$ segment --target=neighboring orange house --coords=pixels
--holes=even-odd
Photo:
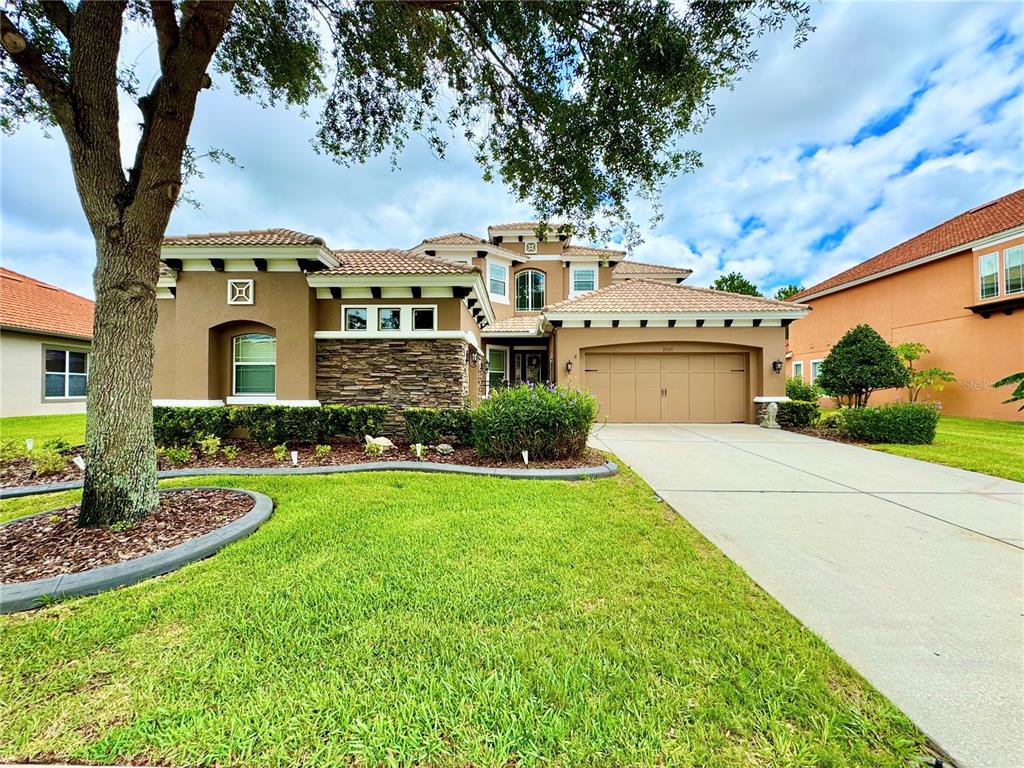
[[[812,382],[833,344],[854,325],[868,323],[892,344],[913,341],[924,343],[932,352],[917,364],[918,368],[937,367],[951,370],[958,380],[940,392],[925,392],[921,397],[941,402],[944,412],[952,415],[1020,420],[1024,417],[1016,408],[1001,403],[1009,396],[1010,388],[993,389],[992,382],[1024,369],[1024,190],[1019,190],[966,212],[794,296],[790,300],[811,306],[813,311],[790,326],[788,373]],[[906,398],[905,390],[889,390],[873,395],[872,403]]]

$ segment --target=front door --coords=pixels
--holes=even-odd
[[[542,384],[548,381],[548,356],[546,350],[515,350],[513,357],[513,369],[514,383],[519,384],[531,383]]]

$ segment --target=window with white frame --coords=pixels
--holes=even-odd
[[[820,368],[823,361],[819,359],[810,361],[810,382],[813,383],[815,382],[820,372]]]
[[[396,307],[377,307],[378,330],[383,331],[399,331],[402,329],[401,324],[401,310]]]
[[[228,294],[226,302],[230,305],[252,305],[254,302],[254,281],[250,279],[245,280],[235,279],[231,279],[227,281]]]
[[[1004,293],[1009,294],[1024,292],[1024,245],[1007,249],[1003,252],[1004,268]]]
[[[347,331],[363,331],[367,330],[368,311],[366,307],[346,307],[344,311],[344,329]]]
[[[804,365],[802,361],[794,361],[792,364],[792,376],[803,380],[804,372]]]
[[[502,298],[507,300],[508,296],[507,288],[508,278],[508,267],[505,265],[491,262],[488,264],[489,292],[492,297]]]
[[[495,347],[489,346],[487,349],[487,355],[488,371],[487,376],[488,390],[504,386],[507,380],[507,373],[508,351],[507,347]]]
[[[45,352],[44,377],[44,398],[66,398],[85,397],[87,393],[88,365],[88,354],[83,351],[46,348]]]
[[[342,331],[346,333],[358,334],[371,332],[393,334],[437,331],[437,305],[353,305],[342,307]]]
[[[436,330],[436,313],[434,307],[413,307],[412,312],[412,329],[415,331],[431,331]]]
[[[999,254],[996,252],[983,255],[979,260],[980,294],[980,298],[984,299],[994,297],[999,294]]]
[[[597,269],[594,265],[584,267],[573,267],[571,271],[571,292],[575,294],[589,292],[596,289],[597,279]]]
[[[234,338],[233,351],[233,395],[274,395],[276,391],[276,337],[264,334],[245,334]]]
[[[545,273],[537,270],[528,270],[517,273],[515,278],[516,294],[516,311],[539,311],[543,308],[545,299]]]

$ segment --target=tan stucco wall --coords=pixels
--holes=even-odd
[[[44,348],[66,349],[80,351],[89,351],[88,343],[61,338],[7,331],[1,331],[0,336],[0,413],[3,417],[53,414],[84,413],[86,406],[85,398],[55,399],[43,399],[43,370]]]
[[[772,361],[783,359],[785,348],[785,330],[781,327],[744,328],[555,328],[552,349],[556,382],[561,385],[582,386],[584,372],[583,359],[587,351],[649,353],[746,352],[749,356],[748,382],[750,398],[748,421],[754,418],[753,396],[780,396],[785,394],[785,375],[773,373]],[[566,373],[566,364],[571,360],[573,368],[571,373]]]
[[[791,359],[787,361],[787,375],[791,374],[793,361],[804,362],[804,378],[810,380],[810,361],[825,358],[835,342],[858,323],[868,323],[892,345],[910,341],[923,342],[932,352],[916,364],[918,368],[939,367],[953,371],[958,380],[940,392],[926,392],[923,397],[941,401],[945,414],[1024,421],[1014,407],[1000,403],[1008,397],[1010,388],[992,389],[991,383],[1013,372],[1024,370],[1024,309],[1007,316],[999,311],[986,319],[964,308],[979,302],[977,261],[983,250],[976,254],[965,252],[807,302],[814,310],[790,326]],[[877,404],[906,398],[905,390],[890,390],[872,394],[871,402]],[[1024,241],[1024,239],[998,245],[999,251]]]
[[[272,328],[277,339],[277,398],[281,400],[308,400],[314,398],[314,373],[315,351],[313,336],[317,310],[315,296],[303,273],[181,272],[177,279],[177,299],[159,299],[153,393],[154,399],[209,400],[230,396],[229,351],[217,351],[224,338],[242,333],[254,323]],[[227,279],[254,279],[254,305],[227,305]]]

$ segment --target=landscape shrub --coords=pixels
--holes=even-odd
[[[34,449],[30,454],[36,474],[41,476],[55,473],[64,470],[67,466],[67,458],[60,452],[51,448],[45,447]]]
[[[830,352],[822,362],[816,381],[824,393],[850,406],[859,407],[866,405],[872,392],[881,389],[906,387],[910,381],[910,374],[894,349],[870,325],[862,324],[851,329],[835,344]]]
[[[337,436],[348,436],[360,439],[366,434],[378,435],[388,412],[388,407],[381,405],[361,405],[357,406],[335,405],[318,407],[311,406],[255,405],[238,408],[237,424],[247,429],[252,439],[263,444],[272,445],[286,442],[325,443]]]
[[[222,407],[188,407],[154,406],[153,413],[154,440],[157,446],[165,447],[181,445],[189,445],[208,436],[226,438],[236,426],[235,417],[235,409]]]
[[[163,453],[171,464],[178,465],[182,465],[188,463],[192,458],[192,450],[187,446],[168,446],[163,449]]]
[[[215,456],[219,451],[221,447],[221,438],[211,435],[197,441],[201,454],[208,458]]]
[[[466,408],[408,408],[403,411],[406,435],[410,444],[434,445],[445,442],[467,445],[472,443],[473,423],[472,411]]]
[[[28,452],[25,444],[23,441],[11,439],[0,440],[0,462],[5,463],[10,463],[19,458],[26,456]]]
[[[388,405],[359,405],[355,406],[337,405],[332,405],[325,408],[331,413],[332,436],[343,435],[362,440],[365,435],[379,436],[382,430],[389,411]]]
[[[287,459],[289,451],[288,450],[287,445],[282,443],[283,444],[274,445],[272,450],[274,457],[277,461],[284,461]]]
[[[585,391],[566,388],[522,385],[493,391],[489,398],[482,400],[473,415],[473,440],[475,450],[481,455],[506,460],[521,460],[521,452],[528,449],[531,460],[561,459],[577,456],[583,452],[592,425],[597,413],[597,403],[593,396]]]
[[[808,427],[819,417],[820,407],[817,401],[791,400],[789,402],[778,402],[779,409],[777,415],[777,420],[781,426],[798,427]]]
[[[43,443],[43,447],[61,453],[69,451],[72,447],[69,441],[62,437],[56,437],[45,440]]]
[[[939,417],[939,409],[934,403],[892,403],[877,407],[866,407],[846,410],[843,418],[844,432],[854,439],[872,443],[928,444],[933,442]]]
[[[786,396],[795,401],[817,401],[822,394],[816,384],[806,382],[800,377],[793,376],[787,379],[786,384]]]
[[[843,432],[845,428],[845,415],[849,409],[841,408],[839,409],[825,412],[820,414],[814,422],[813,426],[818,429],[823,430],[831,430]]]

